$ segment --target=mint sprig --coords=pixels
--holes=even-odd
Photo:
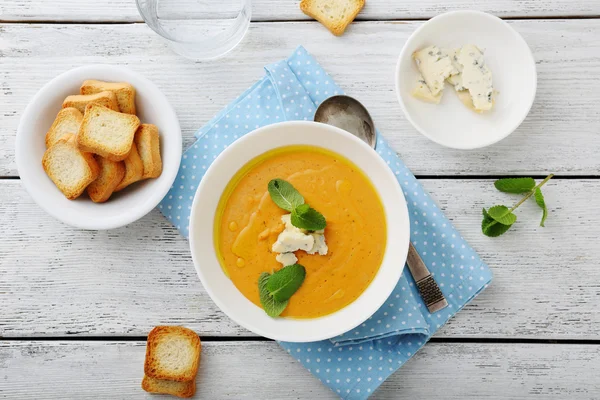
[[[506,178],[497,180],[494,185],[498,190],[502,192],[519,194],[523,193],[527,193],[531,191],[536,186],[534,178],[523,177],[525,178]]]
[[[285,210],[291,212],[296,208],[304,203],[304,198],[290,183],[282,179],[273,179],[268,184],[268,190],[272,200],[274,201],[276,205]]]
[[[258,282],[260,301],[266,313],[273,318],[279,316],[287,306],[291,297],[301,286],[306,276],[306,270],[302,265],[294,264],[285,267],[273,274],[263,272],[260,276]]]
[[[304,202],[303,196],[287,181],[278,178],[270,181],[268,185],[268,190],[271,198],[277,206],[287,211],[291,212],[291,221],[292,225],[298,228],[313,231],[324,229],[326,226],[326,221],[324,216]]]
[[[272,275],[264,271],[260,276],[258,282],[259,292],[259,296],[261,304],[266,313],[271,317],[276,317],[280,315],[288,305],[288,300],[282,302],[275,300],[266,287],[271,276]]]
[[[285,267],[274,273],[269,279],[266,286],[267,289],[276,301],[283,302],[289,300],[293,294],[297,291],[302,284],[306,275],[306,270],[302,265],[294,264]]]
[[[536,186],[533,178],[511,178],[499,179],[493,185],[500,191],[508,193],[527,193],[520,201],[511,208],[503,205],[498,205],[490,208],[489,210],[483,209],[482,230],[483,234],[490,237],[497,237],[509,230],[512,225],[516,222],[517,216],[512,212],[516,209],[523,203],[533,195],[536,202],[543,210],[543,214],[540,226],[544,227],[548,212],[543,195],[540,188],[549,180],[554,176],[550,174]]]
[[[301,229],[305,229],[311,231],[315,231],[323,229],[326,227],[326,221],[323,215],[314,209],[305,204],[298,207],[292,211],[291,218],[291,224]]]

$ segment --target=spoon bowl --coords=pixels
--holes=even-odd
[[[347,131],[358,137],[369,145],[374,149],[376,145],[376,132],[374,123],[367,109],[357,100],[349,96],[343,95],[337,95],[328,98],[319,105],[314,117],[314,121],[332,125]]]

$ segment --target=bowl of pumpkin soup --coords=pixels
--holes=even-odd
[[[255,333],[276,340],[303,342],[322,340],[345,333],[365,321],[385,302],[402,274],[409,245],[409,220],[405,199],[394,174],[374,150],[353,135],[332,126],[312,122],[297,121],[274,124],[258,129],[239,139],[221,153],[208,169],[197,190],[192,206],[189,229],[192,258],[201,282],[215,303],[235,322]]]

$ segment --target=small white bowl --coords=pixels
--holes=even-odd
[[[320,123],[299,121],[274,124],[259,129],[242,137],[221,153],[208,169],[197,190],[192,205],[190,225],[190,244],[193,261],[202,284],[213,300],[225,314],[242,326],[255,333],[276,340],[296,342],[307,342],[327,339],[349,331],[369,318],[388,298],[400,278],[408,252],[410,223],[405,199],[394,174],[378,154],[361,140],[341,129]],[[341,310],[323,317],[310,319],[270,318],[263,310],[244,297],[222,270],[214,249],[213,224],[218,203],[225,187],[238,170],[250,160],[274,148],[298,144],[313,145],[331,150],[353,161],[370,179],[379,193],[385,210],[387,227],[387,244],[382,264],[373,281],[357,300]]]
[[[459,149],[472,149],[484,147],[496,143],[509,135],[520,125],[527,115],[534,101],[537,83],[536,66],[531,52],[526,42],[510,25],[498,18],[486,13],[475,11],[455,11],[436,16],[422,25],[409,37],[400,54],[396,69],[396,90],[400,104],[407,118],[418,131],[433,141],[447,147]],[[447,84],[440,104],[430,104],[414,98],[411,93],[416,84],[418,72],[412,56],[412,52],[431,45],[436,45],[441,48],[460,47],[467,44],[474,44],[484,50],[485,61],[492,71],[494,88],[498,91],[492,111],[478,114],[468,109],[460,102],[451,85]]]
[[[16,161],[21,181],[36,203],[48,213],[57,219],[69,225],[80,228],[94,230],[117,228],[128,224],[142,217],[155,208],[169,190],[176,176],[181,159],[182,145],[181,129],[175,112],[162,92],[149,80],[127,68],[109,65],[91,65],[72,69],[58,76],[44,86],[34,97],[24,111],[17,130],[16,143]],[[67,200],[48,177],[43,169],[41,160],[45,151],[45,134],[50,127],[62,105],[64,98],[73,94],[79,94],[79,88],[85,79],[92,79],[117,82],[127,82],[135,86],[137,114],[142,123],[153,123],[159,128],[163,170],[160,177],[136,183],[120,192],[114,194],[106,203],[99,204],[93,203],[85,194],[75,200]]]

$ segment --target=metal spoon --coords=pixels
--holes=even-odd
[[[314,121],[332,125],[350,132],[364,141],[374,149],[376,148],[377,136],[374,123],[370,115],[364,106],[354,98],[343,95],[337,95],[328,98],[319,105],[314,116]],[[409,269],[416,283],[421,296],[431,314],[445,308],[448,304],[439,287],[413,245],[409,241],[409,249],[407,259]]]

